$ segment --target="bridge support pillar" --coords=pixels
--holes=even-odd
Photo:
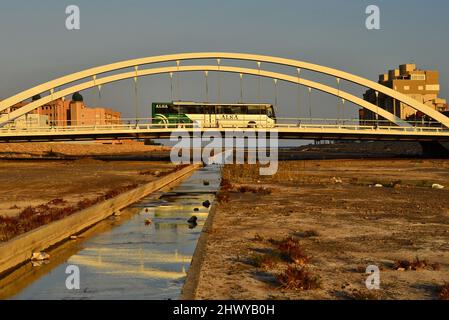
[[[424,157],[433,158],[449,158],[449,149],[448,149],[439,142],[437,141],[422,141],[424,142],[420,142],[420,144],[422,148],[422,154]]]

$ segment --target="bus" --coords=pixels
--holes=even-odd
[[[267,104],[233,103],[234,104],[222,103],[210,103],[192,102],[178,101],[176,102],[156,102],[152,103],[152,107],[153,123],[164,124],[187,123],[201,122],[203,127],[236,127],[259,128],[271,128],[275,126],[275,115],[273,105]]]

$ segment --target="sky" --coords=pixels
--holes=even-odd
[[[122,60],[156,55],[186,52],[219,51],[255,53],[302,60],[343,70],[377,81],[378,75],[401,64],[413,62],[423,69],[440,70],[441,96],[449,99],[449,18],[449,2],[445,0],[369,0],[315,0],[311,1],[289,0],[278,1],[270,0],[167,0],[161,1],[127,0],[74,0],[4,1],[0,5],[0,98],[5,98],[33,86],[73,72]],[[121,111],[124,117],[133,117],[135,113],[135,99],[132,79],[105,86],[100,97],[95,89],[82,92],[88,106],[105,106]],[[139,116],[149,116],[149,107],[152,101],[169,101],[171,96],[169,79],[166,75],[139,79],[138,93]],[[279,83],[277,112],[278,116],[290,117],[305,116],[309,103],[305,88],[298,105],[297,89],[294,85]],[[203,74],[180,74],[178,91],[182,100],[205,100]],[[337,113],[337,99],[321,93],[312,93],[313,117],[335,117]],[[220,80],[222,101],[237,101],[240,96],[239,75],[223,74]],[[65,26],[66,15],[65,8],[69,5],[77,5],[80,9],[80,30],[67,30]],[[380,30],[368,30],[365,26],[366,15],[365,10],[368,5],[377,5],[380,9]],[[255,101],[257,94],[257,78],[248,76],[244,80],[244,101]],[[273,103],[275,98],[273,82],[263,78],[261,100]],[[218,81],[210,75],[210,100],[216,95]],[[305,73],[304,77],[332,84],[336,80]],[[364,91],[349,84],[342,84],[342,88],[360,96]],[[358,109],[349,105],[345,111],[346,117],[355,117]]]

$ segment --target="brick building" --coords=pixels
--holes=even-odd
[[[95,108],[90,108],[84,104],[83,98],[79,93],[75,93],[71,100],[59,99],[53,101],[30,112],[30,114],[37,114],[44,117],[39,118],[46,119],[49,126],[91,125],[96,125],[121,124],[121,113],[110,109],[101,107]],[[29,102],[22,102],[15,105],[6,111],[11,112],[25,106]],[[32,98],[32,102],[41,97],[36,96]],[[19,117],[24,121],[22,118],[26,119],[26,116]]]

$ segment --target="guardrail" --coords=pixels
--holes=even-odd
[[[310,123],[302,122],[301,119],[294,119],[291,122],[276,122],[273,126],[265,125],[261,125],[254,128],[248,126],[248,121],[244,120],[234,120],[231,124],[225,125],[203,126],[199,123],[147,123],[92,125],[70,126],[52,126],[15,128],[11,127],[5,128],[0,128],[0,136],[3,134],[10,136],[16,133],[20,135],[26,134],[53,133],[98,132],[111,132],[148,132],[153,130],[158,131],[162,130],[167,131],[179,129],[249,129],[247,128],[264,130],[269,129],[283,128],[303,130],[311,129],[332,130],[330,129],[357,131],[382,130],[386,130],[390,132],[421,132],[434,133],[449,132],[448,128],[435,127],[431,126],[414,126],[404,127],[385,125],[379,125],[373,124],[369,125],[334,123],[330,123],[329,119],[325,122],[318,118],[315,124],[309,119]],[[280,119],[283,120],[291,120],[293,119]]]

